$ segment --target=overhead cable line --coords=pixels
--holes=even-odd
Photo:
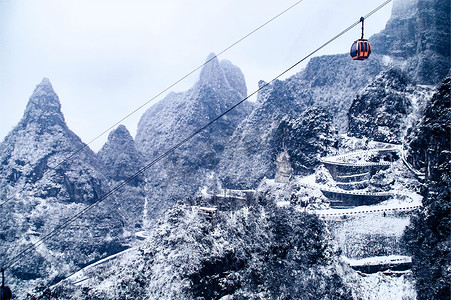
[[[158,93],[150,99],[129,113],[121,119],[106,129],[90,141],[80,148],[74,152],[69,155],[60,162],[53,166],[49,166],[49,168],[44,172],[42,176],[44,176],[48,171],[53,170],[80,153],[82,151],[105,134],[146,106],[150,103],[193,74],[215,59],[229,50],[233,47],[240,43],[247,38],[267,25],[292,9],[299,4],[305,0],[299,0],[261,25],[256,28],[227,47],[221,51],[216,55],[183,76]],[[16,197],[17,194],[25,189],[25,185],[19,192],[16,191],[13,196],[11,196],[4,201],[5,202],[0,203],[0,207]]]
[[[360,24],[360,20],[354,23],[319,47],[291,66],[275,77],[270,81],[262,85],[256,90],[229,108],[209,122],[192,133],[188,136],[143,167],[131,176],[120,183],[119,183],[95,202],[85,208],[72,217],[68,219],[60,225],[34,243],[30,245],[13,257],[5,262],[3,268],[6,270],[16,263],[19,259],[25,256],[26,254],[57,234],[63,229],[72,223],[78,218],[99,204],[127,184],[142,174],[157,163],[165,158],[186,143],[202,132],[217,121],[240,105],[254,95],[277,80],[288,72],[337,39],[356,26]],[[369,17],[393,0],[388,0],[363,17]]]

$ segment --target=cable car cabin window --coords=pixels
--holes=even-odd
[[[351,47],[350,54],[351,55],[353,59],[357,56],[357,42],[354,42]]]

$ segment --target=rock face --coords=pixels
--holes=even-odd
[[[233,188],[246,189],[255,187],[262,178],[266,176],[273,178],[275,175],[275,167],[274,163],[276,147],[275,146],[275,134],[278,126],[283,117],[290,113],[294,115],[300,115],[302,110],[302,106],[295,105],[295,100],[292,95],[293,94],[281,81],[277,81],[263,89],[258,100],[260,102],[258,107],[254,109],[250,116],[243,121],[235,131],[225,151],[219,166],[218,176],[225,188]]]
[[[399,0],[394,2],[392,16],[384,30],[370,39],[375,53],[387,55],[404,64],[407,72],[419,83],[426,84],[438,84],[448,73],[450,69],[450,2],[446,0]]]
[[[168,150],[203,126],[207,124],[233,105],[246,97],[247,92],[243,74],[238,68],[227,61],[220,61],[211,54],[207,60],[211,60],[202,70],[198,81],[194,87],[183,93],[171,93],[165,98],[147,110],[140,120],[136,137],[137,148],[143,153],[148,160],[152,160]],[[175,201],[192,196],[204,183],[207,173],[216,167],[226,144],[236,127],[249,113],[252,107],[251,103],[245,102],[196,136],[195,138],[178,149],[167,158],[149,170],[149,195],[152,199],[149,205],[149,212],[163,209]]]
[[[336,147],[337,141],[335,128],[333,124],[332,116],[323,108],[314,106],[306,109],[298,119],[290,116],[285,117],[281,122],[276,132],[276,144],[278,148],[286,147],[295,173],[297,175],[307,175],[312,173],[315,168],[319,165],[319,158],[326,155],[331,149]]]
[[[376,141],[391,143],[400,143],[407,126],[405,119],[412,112],[413,108],[411,99],[415,89],[405,74],[398,70],[393,69],[383,73],[359,95],[355,98],[349,110],[348,115],[349,123],[348,134],[360,138],[366,137]]]
[[[110,197],[107,202],[111,210],[115,210],[121,217],[122,223],[128,232],[133,233],[138,230],[142,230],[146,225],[148,220],[145,214],[145,176],[142,174],[136,177],[133,176],[144,167],[145,158],[136,148],[134,140],[125,126],[119,125],[115,130],[110,133],[107,142],[97,154],[102,164],[103,173],[108,177],[112,186],[127,180],[127,184],[112,195]],[[134,177],[131,181],[128,179]]]
[[[438,90],[427,105],[426,108],[418,122],[409,131],[407,138],[409,145],[409,151],[407,159],[411,162],[414,167],[424,172],[427,180],[438,181],[448,166],[449,160],[446,158],[449,156],[450,136],[449,137],[450,126],[449,121],[451,117],[450,102],[450,92],[451,78],[447,77],[439,87]]]
[[[306,68],[299,73],[293,76],[293,89],[297,90],[302,95],[310,94],[310,99],[306,102],[312,105],[321,107],[325,109],[333,116],[334,124],[338,131],[342,133],[346,131],[347,127],[347,118],[346,113],[351,105],[352,101],[359,91],[371,83],[378,74],[390,66],[386,59],[374,52],[369,60],[363,61],[354,61],[350,58],[349,54],[324,56],[312,58]]]
[[[144,165],[144,157],[136,148],[134,140],[125,126],[121,125],[109,134],[108,141],[97,154],[103,165],[103,173],[110,179],[116,181],[125,180],[141,169]],[[132,184],[136,186],[144,182],[143,176],[142,176],[132,181]]]

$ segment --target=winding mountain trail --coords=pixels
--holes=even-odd
[[[410,214],[422,207],[422,196],[398,184],[394,184],[398,178],[396,169],[406,165],[406,172],[412,172],[416,178],[421,179],[422,174],[413,168],[406,160],[403,145],[384,144],[374,149],[353,151],[339,155],[322,157],[320,161],[331,175],[319,183],[315,174],[301,178],[298,183],[307,188],[319,190],[330,200],[330,208],[309,210],[325,221],[338,245],[343,252],[342,257],[360,276],[363,285],[368,284],[372,285],[382,281],[390,286],[405,285],[411,289],[408,278],[411,271],[411,258],[402,248],[402,236],[405,228],[410,222]],[[387,184],[379,191],[377,187],[372,185],[372,177],[380,172],[389,176],[393,176],[396,180]]]

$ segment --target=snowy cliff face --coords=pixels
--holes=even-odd
[[[128,179],[140,170],[144,166],[145,158],[136,148],[134,140],[125,126],[120,125],[110,133],[107,141],[97,155],[102,163],[102,169],[104,173],[110,180],[110,185],[113,187],[123,181]],[[104,205],[120,214],[120,219],[125,229],[131,234],[142,229],[147,223],[147,217],[145,214],[145,175],[139,175],[109,197]]]
[[[136,138],[137,147],[145,156],[149,160],[153,160],[212,120],[245,97],[247,92],[243,74],[238,68],[227,61],[220,62],[211,54],[207,60],[213,59],[202,69],[199,80],[194,87],[183,93],[172,93],[146,111],[139,122]],[[202,132],[189,142],[178,149],[167,158],[159,163],[149,170],[148,176],[151,199],[149,211],[160,210],[177,199],[183,199],[193,195],[204,182],[206,174],[216,167],[226,144],[236,127],[249,113],[252,107],[250,103],[245,102]],[[165,200],[170,200],[167,204]]]
[[[370,39],[375,53],[387,55],[402,63],[405,69],[418,83],[425,84],[438,84],[449,73],[450,67],[450,2],[447,0],[399,0],[394,2],[392,16],[384,30]]]
[[[29,101],[23,117],[18,124],[0,145],[0,188],[1,202],[8,201],[1,206],[0,217],[4,221],[0,223],[0,265],[13,258],[21,251],[77,213],[101,197],[106,189],[108,183],[101,170],[101,164],[95,155],[66,125],[59,100],[49,81],[45,78],[35,89]],[[55,280],[73,270],[77,266],[81,266],[99,258],[103,255],[117,251],[122,248],[121,244],[125,243],[120,216],[110,205],[101,205],[94,209],[57,235],[15,262],[9,270],[9,282],[13,286],[20,281],[18,291],[26,291],[27,281],[35,285],[42,279]],[[78,151],[78,154],[68,157]]]
[[[308,91],[298,91],[295,84],[289,78],[288,83],[277,80],[271,84],[266,86],[259,92],[258,99],[258,105],[250,115],[238,126],[229,142],[219,165],[218,172],[218,176],[225,188],[238,188],[242,189],[255,188],[263,177],[273,178],[275,174],[275,167],[274,162],[277,152],[280,148],[276,140],[277,130],[283,118],[290,115],[294,118],[299,117],[304,109],[309,105],[310,95]],[[260,82],[260,86],[265,85],[265,82]]]
[[[290,156],[290,161],[296,175],[309,175],[319,164],[319,158],[328,154],[332,149],[336,147],[337,141],[336,131],[333,122],[332,117],[324,108],[318,107],[309,107],[303,112],[299,118],[288,116],[283,119],[278,128],[276,134],[276,153],[280,153],[284,147]]]
[[[218,176],[226,188],[237,188],[244,189],[256,187],[261,179],[266,176],[273,178],[275,173],[274,154],[276,148],[275,141],[275,135],[278,127],[282,119],[289,114],[296,116],[300,116],[304,105],[297,105],[292,91],[280,81],[275,81],[274,83],[263,88],[262,94],[267,98],[259,97],[259,104],[249,116],[237,128],[228,144],[220,163]]]
[[[424,172],[427,179],[436,180],[440,177],[443,172],[447,167],[447,155],[449,155],[450,138],[449,134],[449,124],[451,116],[450,107],[450,88],[451,80],[449,76],[441,84],[431,100],[427,103],[422,115],[410,130],[406,139],[409,143],[409,148],[408,159],[414,167]]]
[[[255,188],[264,177],[274,178],[276,169],[275,162],[276,158],[285,148],[290,156],[290,161],[296,175],[311,173],[314,168],[318,163],[318,156],[326,153],[329,146],[333,146],[335,132],[331,117],[323,108],[311,107],[302,112],[292,107],[293,98],[285,97],[284,91],[278,87],[276,82],[268,100],[254,111],[249,118],[239,126],[227,147],[221,163],[218,176],[225,188],[238,188],[242,189]],[[285,101],[286,105],[279,105],[281,101]]]
[[[360,94],[354,100],[348,112],[349,123],[348,134],[360,138],[366,137],[372,140],[383,142],[400,144],[407,125],[405,121],[407,117],[413,110],[412,98],[415,91],[414,85],[410,82],[405,74],[397,70],[393,69],[383,73]]]
[[[134,140],[125,126],[121,125],[118,128],[111,132],[106,143],[97,154],[103,165],[104,173],[106,176],[112,180],[118,181],[127,179],[142,168],[144,164],[144,157],[136,148]],[[132,181],[133,185],[137,185],[143,182],[143,178],[142,177]]]
[[[381,56],[373,53],[370,60],[362,61],[353,61],[348,54],[324,56],[312,58],[304,70],[292,77],[294,82],[296,82],[295,90],[312,93],[310,102],[314,105],[322,107],[328,111],[333,117],[336,128],[342,133],[346,131],[347,125],[347,120],[346,113],[350,106],[353,98],[357,95],[359,91],[372,82],[377,75],[388,67],[387,60]]]

